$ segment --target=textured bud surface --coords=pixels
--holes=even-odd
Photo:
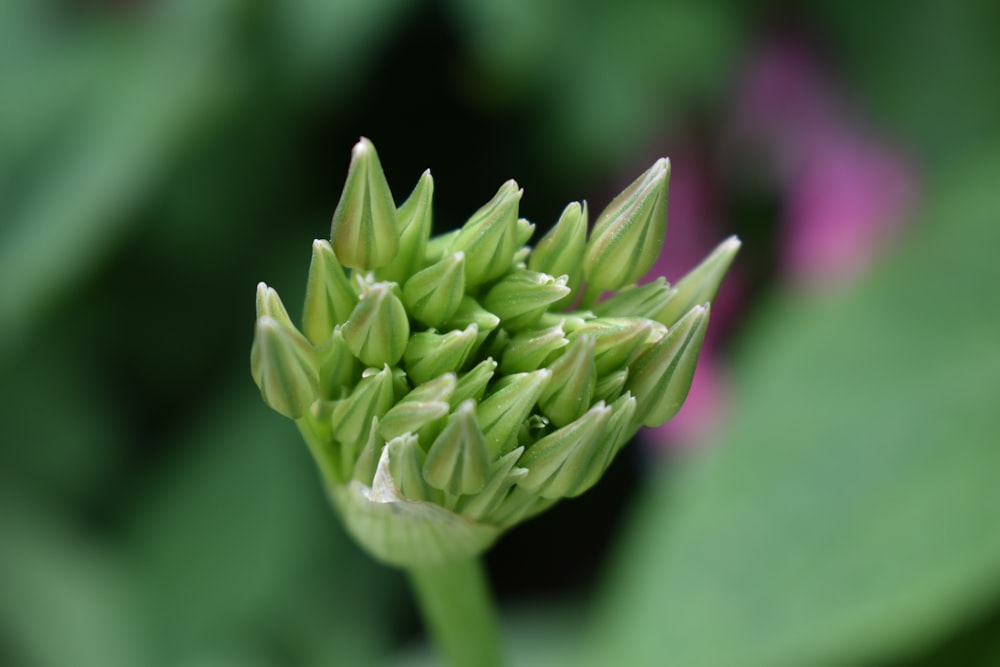
[[[726,240],[702,264],[671,288],[662,278],[638,287],[635,283],[655,261],[665,233],[669,162],[661,158],[603,210],[588,238],[586,203],[571,203],[533,249],[529,244],[536,226],[518,214],[523,191],[510,180],[459,229],[431,237],[433,180],[425,170],[409,198],[397,209],[373,145],[365,138],[355,146],[345,188],[334,216],[330,239],[314,242],[300,332],[274,290],[260,284],[251,372],[267,404],[295,421],[317,463],[334,505],[354,539],[382,562],[405,567],[439,564],[480,554],[511,526],[593,486],[639,427],[660,425],[676,413],[688,392],[715,292],[740,245],[735,238]]]

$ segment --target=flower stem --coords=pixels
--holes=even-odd
[[[407,570],[415,596],[429,634],[448,665],[452,667],[500,667],[503,663],[500,647],[500,640],[492,598],[482,563],[477,557],[430,567],[415,567]]]

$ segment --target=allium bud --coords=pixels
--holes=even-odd
[[[363,270],[374,269],[389,264],[397,254],[399,243],[399,231],[396,218],[396,207],[375,148],[368,139],[362,137],[353,148],[351,161],[343,193],[333,216],[331,227],[331,241],[337,257],[346,266]]]
[[[467,284],[477,286],[502,276],[510,267],[513,256],[518,247],[518,205],[523,192],[512,179],[503,184],[494,197],[465,223],[451,244],[450,252],[464,251],[466,258],[465,272]]]
[[[374,148],[363,138],[354,149],[345,189],[335,212],[330,242],[314,242],[301,332],[296,328],[276,292],[262,283],[258,288],[255,338],[251,354],[252,373],[267,404],[295,421],[317,463],[335,507],[351,536],[382,562],[405,567],[435,565],[480,554],[510,527],[592,487],[640,426],[660,424],[674,415],[686,396],[708,320],[710,302],[739,244],[729,239],[686,278],[670,288],[662,278],[640,286],[634,284],[653,262],[663,239],[669,164],[661,159],[603,210],[588,241],[586,205],[570,204],[534,249],[528,245],[535,226],[518,215],[522,191],[510,180],[459,229],[431,237],[433,180],[425,171],[410,197],[396,210]],[[590,307],[567,311],[578,300]]]
[[[583,264],[588,288],[597,292],[619,289],[638,280],[653,266],[663,244],[666,228],[667,197],[670,169],[669,159],[661,158],[612,201],[597,218],[586,249]]]
[[[364,292],[343,328],[343,336],[352,353],[366,365],[378,367],[384,364],[394,365],[399,361],[407,347],[410,332],[407,312],[401,300],[397,295],[398,289],[394,283],[375,283]]]

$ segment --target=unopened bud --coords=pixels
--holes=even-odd
[[[456,386],[456,376],[452,373],[446,373],[440,377],[418,386],[406,395],[389,410],[380,421],[379,434],[388,441],[407,432],[415,433],[427,423],[447,415],[450,408],[449,400]]]
[[[492,459],[511,450],[516,442],[520,426],[530,413],[552,375],[551,371],[546,368],[533,372],[510,375],[500,380],[492,392],[478,404],[477,414]]]
[[[376,271],[379,280],[396,282],[401,285],[412,275],[423,267],[428,243],[432,228],[432,202],[434,185],[430,170],[425,170],[411,194],[397,210],[396,217],[399,230],[399,249],[394,259]]]
[[[555,360],[549,367],[552,372],[552,378],[539,398],[539,405],[543,414],[557,426],[564,426],[582,416],[590,407],[597,376],[594,360],[594,338],[584,335],[574,339],[564,353]]]
[[[502,373],[509,374],[534,370],[544,366],[564,347],[569,344],[561,323],[544,329],[534,329],[522,331],[513,336],[504,348],[499,368]]]
[[[313,344],[320,345],[327,339],[335,326],[346,321],[359,300],[335,255],[329,242],[317,239],[313,244],[313,252],[309,271],[303,315],[303,331]]]
[[[635,282],[652,267],[662,247],[666,229],[666,216],[670,163],[666,158],[661,158],[612,201],[597,218],[584,257],[584,271],[589,290],[600,292],[618,289]]]
[[[526,491],[547,498],[559,498],[573,494],[586,477],[598,444],[603,437],[612,410],[600,401],[578,419],[535,442],[519,460],[518,465],[528,469],[528,473],[517,485]]]
[[[483,299],[483,306],[498,317],[505,327],[512,330],[524,329],[532,325],[550,305],[570,293],[564,276],[557,278],[547,274],[526,270],[517,270],[509,274],[495,284]]]
[[[574,202],[565,207],[556,224],[542,238],[533,250],[528,261],[528,266],[530,270],[555,276],[567,275],[567,285],[572,291],[551,306],[555,309],[560,309],[570,305],[579,290],[583,280],[583,268],[581,260],[586,246],[587,218],[587,204]]]
[[[722,280],[741,246],[740,240],[736,236],[731,236],[718,246],[694,269],[683,277],[671,290],[671,299],[658,311],[649,316],[669,327],[692,308],[696,305],[710,302],[714,300]]]
[[[280,414],[295,419],[304,415],[319,396],[319,379],[318,364],[315,350],[308,340],[291,325],[265,315],[257,320],[254,339],[251,351],[251,368],[253,377],[265,402]]]
[[[477,286],[498,278],[510,269],[513,256],[518,247],[518,207],[522,192],[515,181],[509,180],[502,185],[494,197],[485,205],[470,217],[452,242],[450,252],[464,251],[466,256],[465,273],[468,286]]]
[[[474,323],[462,330],[454,330],[442,335],[430,331],[414,334],[410,339],[403,356],[407,374],[414,382],[423,383],[446,373],[459,371],[465,363],[476,341],[478,330]]]
[[[446,425],[429,449],[423,471],[424,478],[431,486],[454,495],[477,493],[486,485],[489,473],[489,453],[476,416],[475,401],[470,399],[462,403],[449,417]]]
[[[636,423],[649,427],[661,426],[677,413],[688,393],[709,318],[710,307],[706,305],[693,307],[658,343],[641,353],[630,365],[630,376],[626,387],[637,399]]]
[[[399,288],[393,283],[375,283],[364,292],[342,331],[344,338],[353,354],[367,366],[379,367],[385,364],[394,365],[400,360],[408,343],[410,331],[406,309],[397,294]]]
[[[395,204],[376,151],[371,142],[364,137],[354,146],[343,193],[333,216],[331,227],[331,241],[337,257],[344,266],[364,270],[375,269],[389,264],[397,254],[399,245],[399,231],[397,225]]]
[[[593,312],[602,317],[632,317],[651,318],[665,307],[673,297],[673,293],[669,285],[662,276],[653,281],[640,285],[631,285],[619,291],[610,297],[593,306]]]
[[[364,373],[362,378],[348,397],[337,402],[330,419],[334,430],[334,436],[343,443],[357,443],[367,436],[373,418],[381,419],[392,406],[394,402],[394,392],[391,369],[385,365],[382,370],[375,372],[370,369]]]
[[[465,282],[464,277],[465,257],[463,252],[459,251],[416,273],[403,286],[403,300],[409,313],[422,323],[430,327],[439,327],[444,325],[455,313],[459,307],[465,292]]]

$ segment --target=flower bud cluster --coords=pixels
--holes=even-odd
[[[396,207],[373,144],[362,138],[354,148],[343,194],[334,214],[330,239],[314,241],[301,329],[292,322],[277,293],[262,283],[258,286],[256,331],[251,356],[253,376],[267,404],[297,424],[322,473],[334,505],[358,542],[381,561],[402,566],[426,565],[476,555],[511,526],[593,486],[639,427],[661,425],[677,413],[687,394],[709,318],[710,302],[740,243],[730,238],[674,287],[662,279],[639,286],[634,283],[652,267],[665,236],[669,161],[660,159],[600,213],[589,236],[587,204],[572,203],[534,247],[528,245],[535,227],[518,215],[522,190],[511,179],[458,230],[432,237],[433,179],[426,171],[407,200]]]

